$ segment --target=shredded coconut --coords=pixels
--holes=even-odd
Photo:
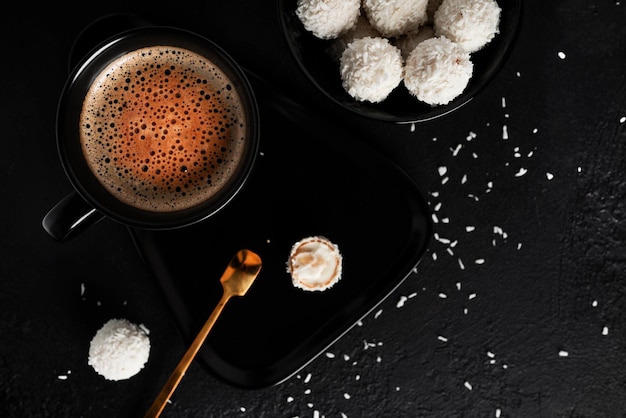
[[[473,72],[473,64],[469,53],[465,51],[456,43],[443,36],[428,39],[420,43],[411,53],[407,59],[405,65],[404,83],[409,92],[420,100],[431,105],[447,104],[462,93],[469,82]]]
[[[383,36],[390,37],[408,34],[415,30],[427,20],[427,10],[428,0],[363,0],[362,6],[365,13],[373,27],[383,34]]]
[[[311,32],[317,37],[321,39],[334,39],[341,35],[350,29],[355,25],[360,14],[360,0],[298,0],[296,14],[306,29]]]
[[[340,63],[340,69],[342,84],[344,88],[351,96],[360,101],[368,101],[374,103],[381,102],[401,83],[403,74],[403,63],[400,50],[389,42],[387,38],[373,37],[365,37],[349,43],[341,56]]]
[[[444,0],[434,15],[434,24],[437,36],[444,36],[457,43],[468,52],[474,52],[481,49],[492,40],[499,31],[501,9],[495,0]]]
[[[136,374],[143,368],[149,357],[150,343],[147,334],[138,326],[124,319],[111,319],[102,326],[97,332],[90,343],[88,363],[95,371],[106,379],[116,381],[130,378]]]

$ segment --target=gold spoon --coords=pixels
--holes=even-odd
[[[159,416],[200,348],[229,299],[233,296],[244,296],[247,291],[259,273],[262,265],[260,257],[250,250],[243,249],[237,252],[228,265],[220,280],[223,288],[223,296],[206,322],[163,387],[161,391],[144,417],[150,418]]]

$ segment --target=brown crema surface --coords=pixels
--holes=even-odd
[[[97,76],[84,100],[80,121],[82,150],[92,171],[103,185],[121,201],[141,209],[160,212],[184,209],[205,201],[221,189],[236,169],[243,151],[246,131],[244,111],[238,95],[227,76],[209,60],[189,50],[167,46],[155,46],[132,51],[112,62]]]

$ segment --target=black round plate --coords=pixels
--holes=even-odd
[[[302,70],[314,85],[333,102],[346,109],[364,117],[385,121],[400,123],[408,123],[424,121],[443,116],[467,103],[491,81],[505,62],[514,44],[520,26],[522,4],[521,0],[498,0],[501,10],[500,33],[484,48],[472,54],[472,60],[474,64],[474,73],[468,85],[462,94],[446,105],[434,106],[421,102],[410,94],[401,83],[385,100],[379,103],[360,102],[351,97],[342,86],[338,62],[328,53],[332,40],[321,40],[306,30],[295,13],[298,0],[277,0],[277,8],[284,36],[293,56]]]

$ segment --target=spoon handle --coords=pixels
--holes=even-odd
[[[149,409],[143,418],[154,418],[159,416],[176,388],[182,379],[187,369],[193,360],[226,304],[232,295],[226,291],[210,316],[201,329],[175,369],[174,370]]]

